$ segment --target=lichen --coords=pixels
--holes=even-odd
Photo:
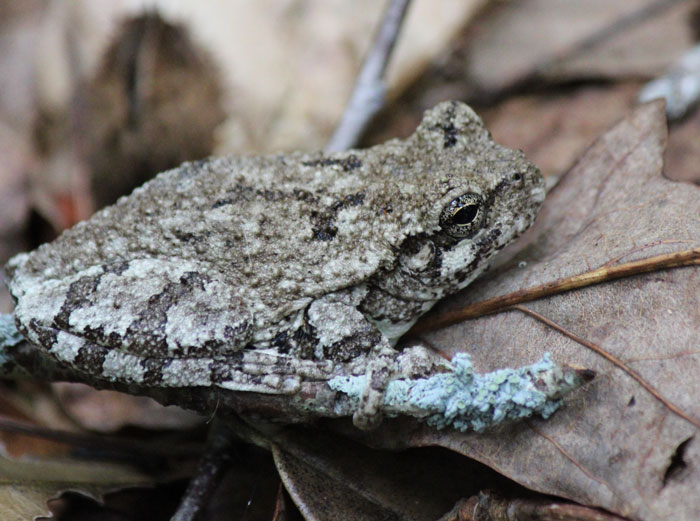
[[[12,357],[8,354],[7,349],[13,347],[21,342],[23,338],[15,326],[14,317],[12,314],[0,314],[0,368],[13,362]]]
[[[14,318],[12,314],[0,314],[0,349],[2,349],[16,345],[21,342],[23,338],[15,326]]]
[[[538,415],[546,419],[558,409],[563,395],[584,383],[587,379],[573,369],[560,367],[552,361],[548,353],[536,363],[515,369],[507,368],[483,374],[475,373],[470,356],[465,353],[459,353],[451,360],[450,371],[416,379],[395,379],[388,384],[382,410],[387,417],[406,415],[419,418],[435,428],[442,429],[450,426],[460,431],[474,430],[478,432],[501,423]],[[328,383],[333,390],[341,392],[358,401],[366,382],[366,376],[333,377]]]

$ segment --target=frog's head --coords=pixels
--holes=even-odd
[[[484,271],[493,257],[532,224],[545,195],[543,180],[537,168],[525,158],[522,152],[506,148],[494,143],[479,117],[465,104],[447,101],[428,111],[417,130],[404,144],[411,150],[417,151],[411,162],[411,169],[402,175],[401,188],[405,193],[420,194],[420,205],[413,199],[414,217],[413,227],[401,242],[393,266],[376,275],[371,282],[370,293],[363,304],[363,309],[388,337],[396,338],[439,299],[465,287]]]

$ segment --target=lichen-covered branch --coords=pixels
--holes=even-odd
[[[9,314],[0,314],[0,348],[4,349],[6,347],[12,347],[23,341],[23,338],[15,326],[13,315]]]
[[[557,366],[547,354],[538,362],[515,369],[507,368],[484,374],[475,373],[470,357],[467,353],[459,353],[452,359],[448,372],[412,379],[395,379],[389,383],[384,400],[383,411],[386,416],[393,417],[404,415],[418,418],[439,429],[451,427],[461,431],[473,430],[480,431],[507,421],[512,421],[537,415],[546,419],[561,406],[561,397],[591,379],[594,374],[590,371]],[[329,386],[334,390],[345,394],[358,401],[366,384],[366,375],[336,377],[329,381]]]

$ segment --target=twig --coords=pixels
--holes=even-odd
[[[14,322],[14,316],[11,314],[0,314],[0,350],[13,347],[23,341],[24,339],[17,329]]]
[[[578,343],[590,349],[621,369],[629,375],[664,406],[673,413],[695,426],[700,429],[700,421],[689,416],[667,399],[640,375],[626,364],[596,344],[576,335],[554,322],[540,314],[523,306],[517,305],[512,307],[538,320]]]
[[[411,0],[392,0],[383,15],[383,20],[365,60],[354,87],[351,97],[341,118],[340,122],[325,148],[329,152],[334,152],[346,150],[356,145],[364,130],[373,117],[384,105],[386,88],[384,77],[385,70],[407,10]]]
[[[504,310],[518,304],[604,282],[654,271],[665,269],[695,265],[700,265],[700,247],[677,252],[655,256],[614,266],[604,265],[596,269],[580,274],[550,282],[483,301],[455,310],[428,317],[418,322],[407,334],[411,336],[448,326],[459,322]]]
[[[205,452],[201,458],[194,477],[191,480],[178,508],[171,521],[194,521],[207,505],[219,484],[232,459],[232,447],[235,437],[234,433],[222,422],[216,422],[212,428]]]

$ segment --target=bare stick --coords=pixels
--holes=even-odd
[[[405,16],[410,0],[392,0],[384,13],[383,20],[365,60],[348,103],[338,126],[325,148],[329,152],[334,152],[346,150],[356,145],[366,127],[373,117],[384,105],[386,88],[384,77],[387,64],[393,49]]]
[[[518,304],[592,285],[621,278],[664,269],[696,265],[700,265],[700,247],[656,256],[615,266],[604,265],[599,268],[580,274],[550,282],[472,304],[456,310],[428,317],[418,322],[406,335],[414,335],[444,327],[466,320],[504,310]]]
[[[199,462],[195,475],[190,482],[178,508],[171,521],[195,521],[198,516],[209,502],[231,462],[232,458],[232,446],[235,436],[233,432],[221,422],[217,422],[212,427],[206,449]]]

